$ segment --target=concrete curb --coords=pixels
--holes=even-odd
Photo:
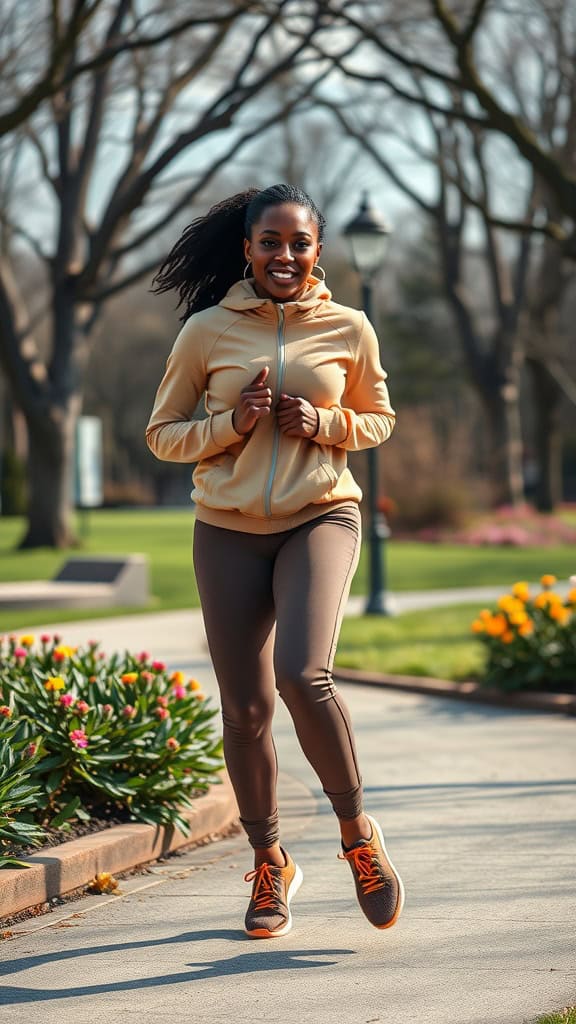
[[[420,693],[425,695],[445,697],[519,710],[533,710],[571,715],[576,715],[576,695],[557,693],[533,692],[503,693],[495,689],[484,687],[477,683],[470,681],[459,683],[428,677],[418,677],[373,673],[336,666],[333,671],[336,680],[374,686],[380,686],[406,692]]]
[[[198,841],[213,833],[218,833],[238,820],[238,811],[233,791],[227,775],[223,774],[222,784],[213,786],[195,801],[193,807],[183,811],[183,815],[190,824],[190,834],[185,836],[176,829],[137,823],[116,826],[65,843],[42,854],[38,853],[25,858],[30,867],[18,869],[3,869],[0,873],[0,920],[40,905],[87,885],[98,872],[121,872],[151,862],[170,852]]]

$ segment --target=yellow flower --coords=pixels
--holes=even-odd
[[[49,691],[57,691],[65,688],[66,684],[65,680],[60,676],[52,676],[47,679],[45,683],[45,688]]]
[[[479,614],[479,619],[485,622],[492,618],[492,612],[488,609],[482,609]]]
[[[174,671],[170,677],[171,682],[177,685],[182,685],[184,682],[184,673],[181,671]]]
[[[523,602],[527,602],[530,597],[530,592],[528,583],[524,581],[520,581],[515,583],[512,588],[512,592],[514,596],[518,599]]]
[[[532,620],[526,617],[526,621],[519,627],[518,632],[520,636],[526,636],[531,635],[534,631],[534,624]]]
[[[557,577],[551,574],[546,574],[541,577],[540,582],[543,588],[547,589],[553,586],[557,581]]]
[[[121,679],[122,683],[130,684],[135,683],[138,679],[138,672],[130,672],[122,674]]]
[[[550,600],[551,596],[548,592],[544,592],[537,595],[534,601],[534,607],[540,609],[544,609],[550,604]]]
[[[32,647],[35,641],[34,635],[24,635],[19,638],[19,642],[21,646],[28,647]]]
[[[493,616],[490,620],[486,621],[486,624],[485,628],[488,635],[495,637],[501,636],[507,629],[508,624],[505,615],[499,614]]]
[[[471,627],[471,631],[476,634],[485,632],[485,623],[479,618],[472,622]]]
[[[510,624],[516,626],[520,626],[524,624],[528,617],[525,611],[516,611],[509,616],[509,620]]]
[[[522,612],[524,609],[524,603],[520,600],[510,595],[504,595],[498,599],[498,606],[501,610],[510,615],[516,612]]]
[[[510,644],[514,639],[514,635],[511,630],[506,630],[501,637],[502,642],[506,644]]]

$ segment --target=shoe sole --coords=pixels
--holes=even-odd
[[[293,897],[301,886],[303,879],[303,873],[299,866],[295,864],[295,874],[288,888],[287,896],[288,918],[286,924],[279,929],[272,931],[262,928],[252,930],[244,929],[246,934],[251,938],[257,939],[266,938],[275,938],[284,936],[292,929],[292,916],[290,910],[290,903]]]
[[[380,930],[384,930],[393,926],[397,921],[402,911],[405,900],[405,892],[403,883],[397,870],[393,864],[388,854],[381,828],[378,822],[368,814],[367,817],[371,824],[377,835],[388,863],[394,874],[398,883],[399,889],[399,898],[397,907],[393,916],[389,922],[381,925],[373,925]]]

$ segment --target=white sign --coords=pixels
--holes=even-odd
[[[102,475],[102,422],[100,418],[95,416],[82,416],[78,418],[76,430],[75,487],[75,504],[81,508],[96,507],[101,505],[103,500]]]

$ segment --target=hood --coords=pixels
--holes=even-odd
[[[272,299],[259,297],[254,290],[254,278],[249,278],[235,283],[220,302],[219,305],[232,310],[245,311],[259,308],[276,305]],[[310,275],[307,290],[301,298],[295,301],[291,301],[282,304],[292,310],[309,310],[331,299],[331,293],[324,282]]]

